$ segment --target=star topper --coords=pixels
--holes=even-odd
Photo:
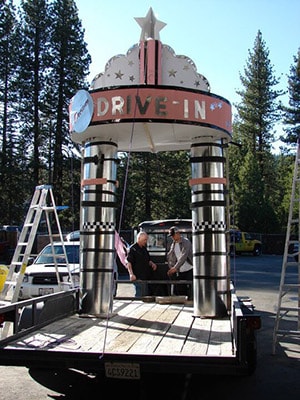
[[[160,40],[159,35],[159,31],[165,27],[167,25],[164,22],[157,20],[155,16],[151,7],[150,8],[145,18],[135,18],[135,19],[142,29],[141,35],[140,38],[141,41],[145,41],[150,38],[157,40]]]

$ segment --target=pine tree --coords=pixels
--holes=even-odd
[[[294,56],[294,65],[291,65],[290,69],[290,73],[288,81],[289,105],[288,107],[283,107],[284,116],[283,123],[287,126],[283,129],[287,133],[286,137],[281,137],[281,140],[286,143],[296,143],[300,136],[300,50],[299,48],[297,56]]]
[[[49,62],[49,72],[47,78],[47,86],[52,89],[47,91],[46,100],[49,107],[47,118],[51,124],[52,133],[54,137],[53,148],[53,180],[57,201],[61,204],[64,185],[64,173],[63,162],[64,158],[71,158],[75,157],[73,152],[74,144],[70,139],[68,123],[69,119],[68,112],[68,108],[71,97],[80,89],[87,88],[86,78],[91,60],[84,39],[84,30],[78,16],[78,11],[74,0],[56,0],[50,5],[49,12],[51,16],[50,33],[51,55]],[[76,172],[80,173],[80,167]]]
[[[273,88],[280,82],[274,76],[273,68],[269,59],[269,52],[259,30],[254,43],[253,52],[249,51],[249,55],[243,75],[239,74],[243,89],[236,92],[241,96],[241,101],[237,106],[238,115],[234,124],[233,141],[240,143],[240,153],[237,157],[239,162],[231,158],[237,155],[237,149],[230,149],[230,164],[231,184],[234,188],[235,204],[235,215],[236,223],[248,230],[267,232],[278,228],[274,206],[272,200],[274,192],[274,183],[276,179],[276,174],[274,158],[271,151],[274,138],[273,127],[280,117],[279,106],[277,99],[283,93]],[[257,217],[252,219],[248,217],[250,213],[248,197],[252,199]],[[251,226],[247,225],[246,221],[251,222]]]
[[[23,216],[22,203],[23,196],[21,179],[23,163],[22,165],[23,154],[19,159],[20,153],[18,148],[17,135],[18,130],[16,108],[17,101],[16,84],[17,80],[18,56],[19,49],[18,42],[18,25],[16,17],[16,11],[11,0],[9,1],[0,3],[0,122],[1,136],[0,140],[1,144],[0,157],[0,199],[1,203],[6,205],[0,209],[0,218],[1,222],[6,224],[17,223],[17,225]]]
[[[126,229],[136,226],[141,222],[145,220],[176,218],[191,218],[191,211],[190,207],[191,199],[191,189],[189,185],[190,173],[189,153],[185,151],[179,151],[177,152],[160,152],[156,154],[140,152],[133,152],[129,155],[123,153],[120,157],[120,163],[118,169],[118,180],[120,183],[117,191],[118,203],[123,209],[118,208],[117,220],[121,219],[122,229]],[[127,164],[129,160],[129,167]]]
[[[90,59],[84,39],[84,33],[75,2],[70,0],[22,0],[19,11],[20,29],[20,39],[18,40],[19,54],[17,73],[18,103],[16,110],[18,114],[19,127],[18,138],[19,160],[22,170],[21,176],[26,187],[27,196],[31,196],[36,185],[47,183],[52,184],[57,205],[69,205],[69,210],[65,211],[61,220],[73,228],[73,222],[77,227],[79,222],[80,156],[73,150],[77,147],[70,139],[68,124],[69,117],[68,108],[71,97],[80,89],[88,87],[85,80],[88,73]],[[75,198],[70,198],[71,192]]]
[[[46,84],[45,75],[48,65],[48,54],[50,53],[49,40],[49,14],[46,0],[25,0],[21,1],[20,16],[20,22],[21,26],[20,30],[21,38],[19,45],[22,50],[20,53],[20,66],[18,70],[19,74],[18,82],[19,86],[19,117],[21,121],[20,128],[20,145],[23,145],[23,150],[27,157],[27,177],[30,181],[31,193],[36,185],[44,183],[44,171],[47,167],[43,156],[47,153],[48,147],[48,139],[42,125],[45,96],[49,89]]]

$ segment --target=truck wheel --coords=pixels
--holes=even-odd
[[[256,245],[254,248],[253,252],[253,256],[257,256],[261,255],[261,247]]]

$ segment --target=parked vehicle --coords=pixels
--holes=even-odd
[[[261,255],[262,251],[262,242],[254,238],[251,234],[247,232],[243,232],[237,229],[230,229],[230,256],[246,253],[252,253],[253,256],[257,256]]]
[[[67,234],[65,240],[68,241],[79,241],[80,239],[80,230],[77,230],[73,231]]]
[[[80,271],[79,260],[79,242],[73,241],[61,243],[59,242],[54,242],[53,249],[51,244],[46,245],[31,265],[27,266],[23,281],[20,290],[19,299],[22,300],[48,294],[54,293],[74,287],[79,286],[79,275]],[[63,245],[65,248],[68,264],[67,264],[64,253]],[[57,265],[56,269],[54,257],[55,257]],[[60,285],[58,282],[58,273],[60,280]],[[73,282],[73,286],[72,287],[71,277]]]
[[[115,243],[117,255],[116,260],[118,272],[118,278],[119,280],[122,276],[126,278],[128,277],[128,272],[126,266],[126,262],[127,252],[129,248],[130,245],[126,242],[122,236],[120,236],[116,231],[115,233]],[[66,235],[65,240],[69,242],[78,241],[79,243],[80,237],[80,230],[76,230],[71,232]]]

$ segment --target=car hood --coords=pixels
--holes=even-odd
[[[47,274],[48,273],[56,273],[56,269],[54,264],[32,264],[26,268],[25,274],[30,274],[28,275],[39,273]],[[80,268],[79,264],[69,264],[69,269],[72,274],[77,273],[79,274],[80,270]],[[68,273],[68,269],[66,264],[57,263],[58,272],[61,273]]]

